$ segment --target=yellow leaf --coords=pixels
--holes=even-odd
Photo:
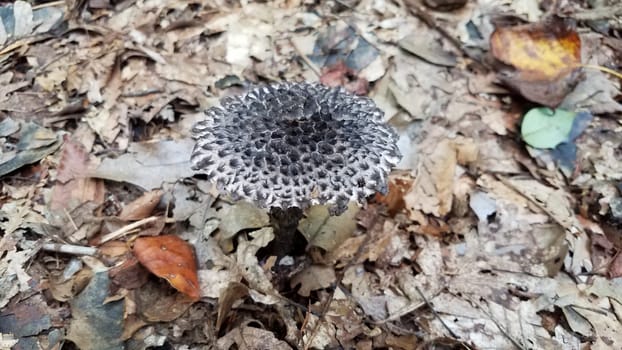
[[[495,58],[504,63],[512,66],[520,72],[520,79],[530,81],[555,80],[568,74],[581,65],[581,41],[577,32],[569,28],[562,23],[548,22],[546,23],[530,24],[511,27],[505,27],[497,28],[493,33],[490,40],[492,53]]]

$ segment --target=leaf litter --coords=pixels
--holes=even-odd
[[[622,183],[620,83],[610,71],[620,71],[619,39],[609,34],[621,29],[610,8],[596,1],[587,9],[576,3],[426,1],[422,3],[361,0],[312,3],[296,1],[249,3],[154,1],[133,4],[91,1],[70,8],[58,3],[35,5],[21,1],[0,8],[0,128],[2,189],[0,198],[0,348],[144,349],[153,346],[172,348],[277,349],[372,348],[421,349],[442,346],[476,349],[613,349],[622,347],[622,240]],[[306,210],[292,256],[272,257],[266,248],[275,239],[266,211],[219,196],[209,182],[189,169],[190,127],[222,96],[236,94],[256,84],[282,81],[319,81],[372,97],[399,134],[403,160],[390,176],[388,195],[372,197],[363,209],[353,204],[342,216],[330,217],[322,206]]]

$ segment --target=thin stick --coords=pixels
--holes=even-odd
[[[456,339],[460,339],[460,337],[450,329],[433,307],[429,302],[423,293],[418,286],[415,285],[414,287],[427,306],[429,307],[435,317],[440,321],[444,328],[448,331],[450,335]]]
[[[97,248],[66,244],[52,243],[44,243],[41,248],[42,250],[61,253],[76,255],[87,255],[92,256],[97,253]]]
[[[156,216],[152,216],[135,222],[131,224],[125,226],[121,228],[102,237],[100,244],[102,244],[108,241],[119,238],[125,235],[131,231],[143,225],[157,221],[160,218]]]
[[[74,229],[74,231],[78,231],[79,229],[68,211],[67,210],[66,208],[63,208],[63,210],[69,221],[73,227]]]
[[[319,69],[310,60],[297,46],[290,38],[290,43],[303,61],[317,76],[317,77],[321,77],[321,73]]]
[[[598,70],[612,75],[620,79],[622,79],[622,73],[621,73],[609,68],[597,65],[585,64],[581,64],[580,66],[584,68],[586,68]]]
[[[491,321],[496,325],[499,330],[515,347],[521,350],[526,350],[526,347],[525,347],[512,337],[505,328],[501,326],[497,320],[486,310],[485,310],[479,302],[470,298],[467,298],[470,302],[478,306],[478,307],[489,319]]]

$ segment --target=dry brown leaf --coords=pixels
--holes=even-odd
[[[105,186],[103,182],[99,180],[86,177],[92,164],[89,157],[88,153],[82,144],[72,138],[66,137],[64,143],[58,168],[57,183],[52,190],[52,194],[49,205],[50,210],[58,212],[64,216],[64,211],[69,212],[86,202],[92,202],[99,205],[103,203],[105,194]]]
[[[115,240],[106,242],[99,246],[99,253],[103,256],[107,256],[113,258],[118,257],[124,255],[129,252],[128,243],[121,241]]]
[[[229,239],[235,236],[240,231],[246,229],[261,228],[269,225],[269,217],[266,210],[258,207],[252,203],[241,201],[232,205],[227,205],[219,211],[218,216],[220,220],[219,228],[223,239]]]
[[[233,304],[242,298],[249,295],[249,291],[247,287],[241,283],[233,282],[228,285],[226,289],[223,289],[219,297],[218,310],[218,316],[216,325],[216,329],[220,330],[224,320],[228,318]]]
[[[451,210],[453,184],[457,162],[455,149],[449,140],[443,140],[433,152],[422,159],[418,167],[417,172],[413,186],[410,190],[404,197],[407,209],[410,212],[417,210],[440,217],[446,215]]]
[[[256,255],[259,249],[268,245],[274,238],[274,233],[272,227],[267,227],[250,233],[250,237],[254,238],[250,241],[242,237],[238,241],[238,245],[236,253],[236,261],[241,274],[247,280],[250,290],[250,294],[253,299],[258,302],[269,305],[275,304],[280,302],[279,293],[271,282],[269,274],[260,265]]]
[[[55,211],[60,213],[64,210],[70,211],[87,202],[91,202],[97,204],[103,203],[105,198],[105,185],[103,181],[89,178],[82,178],[80,179],[74,179],[64,184],[60,183],[56,184],[52,191],[52,195],[49,207],[51,211]]]
[[[388,191],[387,195],[376,194],[375,198],[377,201],[386,205],[390,216],[393,216],[405,208],[404,196],[411,187],[414,179],[410,176],[410,172],[402,172],[400,173],[393,173],[389,175]]]
[[[146,322],[170,322],[180,317],[195,301],[190,298],[185,294],[179,293],[172,293],[163,290],[159,283],[149,282],[135,291],[135,295],[137,311]]]
[[[154,190],[152,191],[146,192],[141,196],[133,201],[124,206],[120,214],[119,215],[119,219],[126,221],[138,220],[143,219],[149,216],[153,210],[158,204],[161,198],[164,193],[162,190]]]
[[[134,256],[130,256],[120,264],[113,267],[109,270],[109,276],[113,284],[118,288],[131,289],[135,289],[140,287],[146,283],[148,278],[148,273],[145,269]]]
[[[128,148],[128,152],[115,159],[108,158],[104,159],[97,169],[90,173],[91,176],[120,182],[128,182],[136,185],[146,190],[159,189],[165,181],[173,183],[184,177],[191,177],[193,173],[190,166],[189,158],[193,145],[193,141],[189,139],[180,140],[168,140],[152,142],[131,143]]]
[[[333,284],[336,280],[335,270],[331,267],[327,266],[311,265],[290,279],[290,286],[293,288],[300,284],[300,288],[297,294],[307,297],[309,296],[311,291],[327,288]]]
[[[571,231],[575,231],[583,232],[583,229],[578,220],[574,212],[572,204],[567,193],[559,189],[549,187],[535,180],[528,178],[514,177],[516,178],[502,179],[504,183],[531,200],[535,204],[547,213],[558,223],[565,228]]]
[[[418,166],[413,186],[404,197],[407,209],[413,217],[413,212],[420,210],[427,214],[431,214],[441,218],[450,212],[452,205],[454,184],[457,165],[472,162],[477,159],[478,151],[477,146],[472,139],[459,138],[455,140],[444,139],[429,153],[422,156]]]
[[[54,299],[58,301],[65,302],[71,300],[86,287],[93,275],[93,270],[86,268],[79,271],[69,279],[65,280],[60,276],[57,278],[50,278],[50,291]]]

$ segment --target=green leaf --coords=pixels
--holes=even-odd
[[[559,144],[567,141],[576,115],[576,113],[562,109],[552,110],[548,108],[534,108],[527,112],[523,119],[521,127],[521,134],[524,141],[532,147],[541,149],[554,148]]]

